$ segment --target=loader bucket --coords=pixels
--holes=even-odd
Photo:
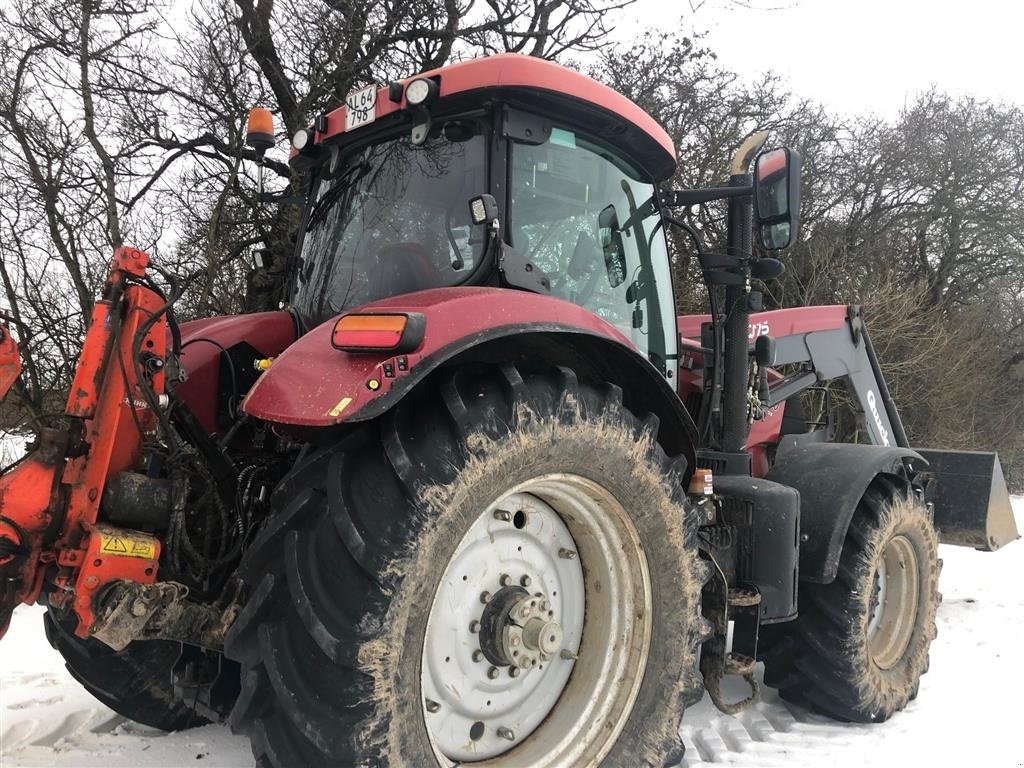
[[[929,487],[928,498],[934,505],[934,523],[942,543],[972,547],[984,551],[994,551],[1019,537],[1006,483],[997,453],[930,449],[915,449],[929,464],[928,471],[936,477]]]

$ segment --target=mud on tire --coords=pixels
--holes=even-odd
[[[44,629],[48,641],[63,657],[70,673],[93,696],[119,714],[133,721],[166,731],[174,731],[208,724],[208,720],[197,713],[175,693],[172,681],[172,670],[181,652],[181,643],[155,640],[134,642],[121,651],[116,651],[98,640],[80,638],[73,633],[74,619],[63,618],[51,608],[44,616]]]
[[[379,420],[310,455],[284,483],[273,499],[276,512],[247,555],[240,572],[251,592],[247,604],[228,635],[225,653],[243,664],[242,693],[230,718],[235,731],[249,735],[259,766],[427,766],[439,764],[430,740],[420,688],[421,658],[428,612],[445,566],[471,522],[512,487],[535,477],[558,472],[581,476],[610,490],[634,520],[648,561],[653,595],[648,661],[632,709],[602,766],[674,766],[682,756],[678,727],[685,701],[700,695],[695,649],[699,641],[699,592],[708,571],[696,553],[696,538],[681,487],[686,460],[669,460],[656,442],[657,419],[642,421],[622,406],[622,392],[613,385],[580,383],[568,368],[530,372],[505,364],[444,372]],[[512,753],[487,765],[518,766]]]
[[[765,684],[778,690],[785,699],[841,721],[884,722],[916,696],[921,676],[927,671],[929,646],[936,635],[935,616],[940,597],[938,590],[938,540],[928,510],[904,481],[888,476],[877,476],[858,506],[846,537],[836,579],[831,584],[800,583],[798,619],[792,623],[762,628],[761,654],[765,664]],[[888,550],[890,561],[913,567],[918,587],[916,599],[907,601],[908,609],[902,612],[906,625],[882,651],[869,628],[884,615],[878,605],[880,589],[877,574]],[[874,631],[888,631],[881,622]],[[897,553],[888,548],[898,541]]]

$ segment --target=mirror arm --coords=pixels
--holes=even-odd
[[[671,208],[694,205],[719,200],[753,195],[753,184],[740,186],[703,188],[684,190],[660,190],[662,206]]]

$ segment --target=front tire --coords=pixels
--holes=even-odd
[[[77,620],[74,616],[65,617],[51,608],[44,615],[44,630],[49,643],[64,657],[68,671],[90,694],[119,714],[131,720],[165,731],[176,731],[208,724],[209,720],[200,715],[174,691],[172,672],[181,654],[181,643],[161,640],[135,641],[119,652],[93,638],[80,638],[72,632]]]
[[[938,539],[928,510],[905,482],[886,476],[877,477],[859,504],[845,540],[836,579],[830,584],[800,583],[798,620],[762,629],[762,653],[765,663],[765,684],[778,689],[784,698],[840,721],[883,722],[905,707],[916,696],[921,676],[927,671],[929,646],[936,635],[935,616],[940,596],[938,590]]]
[[[509,366],[459,370],[409,397],[380,421],[309,457],[275,497],[277,514],[246,556],[241,572],[253,595],[228,636],[226,653],[244,664],[243,691],[230,720],[237,731],[250,735],[257,760],[263,766],[452,766],[472,753],[488,767],[667,766],[683,756],[678,730],[684,703],[700,691],[695,652],[700,637],[699,596],[705,574],[681,486],[686,462],[668,460],[655,440],[656,420],[644,423],[622,406],[618,387],[580,383],[569,369],[531,373]],[[504,601],[544,620],[551,644],[515,675],[509,662],[515,649],[534,648],[524,628],[508,624]],[[524,714],[523,696],[547,709],[532,719]],[[463,696],[445,690],[458,685]]]

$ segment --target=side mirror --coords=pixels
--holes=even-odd
[[[759,238],[764,248],[768,250],[780,250],[788,247],[795,241],[799,228],[800,178],[800,155],[788,146],[763,153],[756,160],[754,176],[754,190],[755,216]]]
[[[622,235],[614,205],[607,205],[598,215],[599,238],[604,258],[609,284],[613,289],[619,286],[626,280],[626,262]]]

